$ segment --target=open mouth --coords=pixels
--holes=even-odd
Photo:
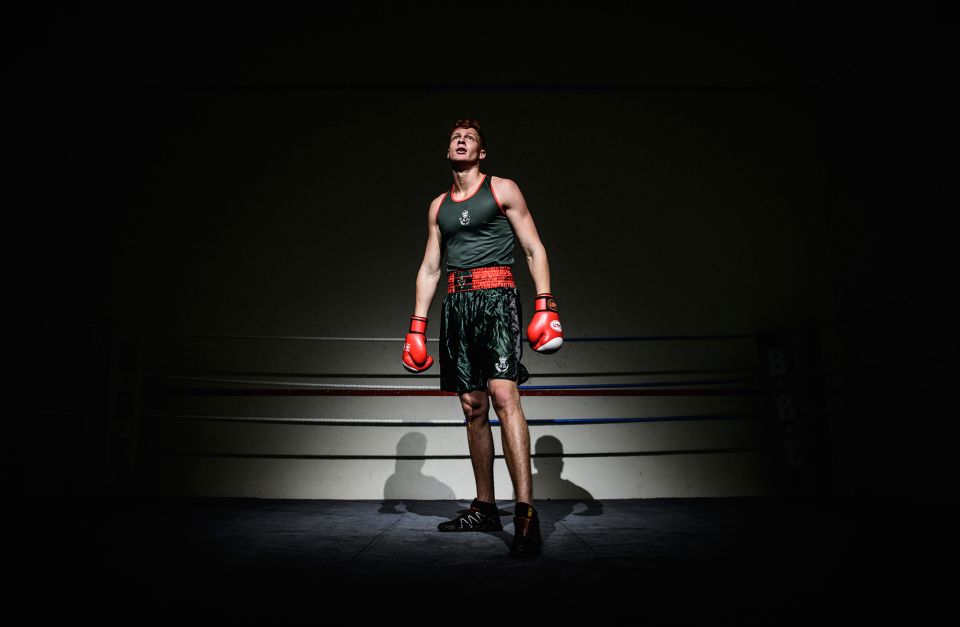
[[[467,149],[459,148],[455,150],[457,151],[455,152],[460,153],[464,153],[468,152],[465,150]]]

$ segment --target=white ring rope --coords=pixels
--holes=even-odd
[[[438,391],[440,387],[418,386],[359,384],[341,384],[279,381],[220,379],[212,378],[181,376],[177,375],[145,374],[145,376],[160,378],[216,383],[251,385],[259,385],[329,389],[357,389],[380,390],[427,390]]]
[[[217,339],[238,339],[271,340],[310,341],[346,341],[369,342],[404,342],[406,338],[396,337],[351,337],[329,336],[281,336],[259,335],[227,334],[209,334],[178,332],[160,332],[158,333],[144,333],[144,335],[170,337],[187,337]],[[426,341],[433,342],[438,342],[440,338],[427,338]]]
[[[290,418],[235,416],[220,416],[177,414],[144,414],[144,418],[178,419],[241,422],[291,422],[317,424],[337,423],[335,424],[354,423],[368,425],[372,423],[390,425],[403,425],[412,423],[421,424],[425,423],[434,424],[464,425],[464,420],[421,420],[409,421],[394,419],[360,420],[320,418]]]

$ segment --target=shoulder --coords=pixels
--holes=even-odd
[[[491,189],[497,201],[501,206],[503,210],[521,207],[525,207],[525,202],[518,186],[512,179],[500,177],[491,177]]]
[[[508,193],[519,192],[519,188],[515,182],[511,179],[502,177],[490,176],[490,183],[497,194],[504,193]]]
[[[444,192],[433,199],[430,204],[429,211],[432,213],[436,211],[442,203],[446,196],[447,196],[447,192]]]
[[[428,219],[431,223],[435,223],[437,221],[437,217],[439,210],[441,204],[446,195],[446,191],[445,193],[439,195],[432,200],[429,206],[428,211]]]

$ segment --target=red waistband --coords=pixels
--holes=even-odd
[[[511,266],[490,266],[474,268],[467,270],[453,270],[448,273],[447,293],[502,287],[515,287]]]

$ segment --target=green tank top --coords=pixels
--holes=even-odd
[[[511,266],[514,262],[515,233],[491,187],[490,176],[484,174],[480,185],[473,195],[460,201],[452,200],[453,187],[444,197],[438,211],[437,222],[442,234],[441,253],[447,252],[447,271],[497,265]]]

